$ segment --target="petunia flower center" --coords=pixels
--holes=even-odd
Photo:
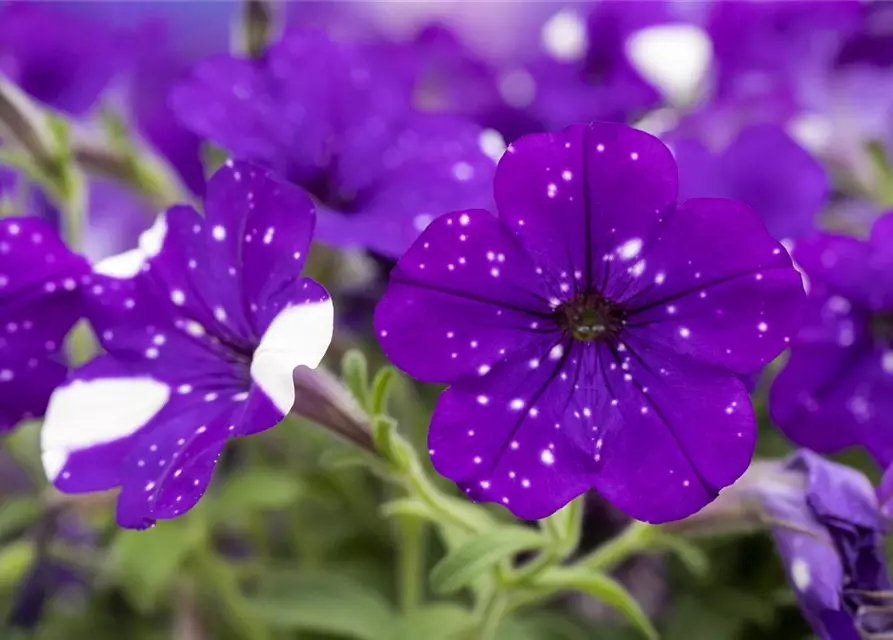
[[[354,192],[348,192],[339,186],[333,167],[320,172],[314,179],[304,182],[302,185],[318,203],[333,211],[344,213],[354,213],[358,208],[358,194]]]
[[[893,311],[886,311],[875,314],[872,318],[871,327],[873,336],[877,339],[889,344],[893,344]]]
[[[575,339],[586,342],[597,341],[614,341],[619,335],[625,320],[625,312],[619,305],[597,293],[580,293],[570,300],[560,305],[556,311],[559,324],[566,333]]]

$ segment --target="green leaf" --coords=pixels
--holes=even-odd
[[[147,531],[121,530],[111,544],[107,577],[122,587],[134,607],[145,613],[154,609],[161,595],[173,586],[178,577],[181,567],[192,551],[202,544],[204,538],[202,530],[192,524],[192,520],[160,521],[157,526]]]
[[[39,501],[36,497],[27,497],[23,498],[6,499],[0,507],[0,540],[16,536],[22,532],[40,516],[42,510]]]
[[[229,521],[237,514],[242,519],[256,513],[271,510],[284,510],[295,504],[304,492],[304,487],[300,480],[283,470],[277,470],[258,467],[242,471],[242,472],[229,478],[214,500],[216,519],[220,521]]]
[[[452,593],[468,585],[502,560],[507,559],[522,551],[544,547],[549,542],[539,531],[518,526],[508,526],[495,529],[473,536],[461,545],[446,555],[433,569],[430,576],[432,588],[438,593],[445,594]]]
[[[249,599],[249,611],[268,626],[284,630],[316,632],[360,640],[379,640],[384,637],[390,637],[385,633],[393,623],[394,614],[384,599],[377,593],[340,575],[307,571],[290,574],[286,579],[276,580],[275,589],[266,589],[259,596]]]
[[[33,543],[27,540],[21,540],[0,548],[0,587],[7,588],[18,584],[34,561],[35,557],[35,551]]]
[[[383,414],[387,413],[387,403],[390,393],[392,385],[397,377],[397,373],[396,369],[390,366],[385,366],[378,370],[373,380],[371,387],[371,393],[369,403],[369,412],[373,415]]]
[[[650,640],[657,640],[659,635],[645,612],[623,585],[607,575],[578,568],[554,568],[542,573],[535,582],[536,585],[555,591],[564,590],[571,590],[583,592],[611,606],[624,615],[628,621]]]
[[[709,559],[706,553],[689,541],[679,536],[669,534],[658,537],[658,543],[665,548],[673,553],[682,564],[694,575],[700,577],[707,575],[709,568]]]
[[[471,612],[467,609],[456,604],[446,603],[439,603],[421,607],[410,612],[397,620],[392,631],[386,637],[392,640],[464,640],[466,633],[473,627],[475,620]]]
[[[507,635],[518,628],[524,629],[526,634],[534,638],[545,640],[591,640],[593,636],[592,627],[575,619],[566,611],[558,612],[546,611],[545,610],[517,614],[505,621],[499,637],[508,640],[515,640],[513,635]],[[604,630],[599,629],[599,638],[603,638]]]
[[[403,498],[390,501],[381,505],[380,511],[383,516],[390,517],[406,517],[435,522],[439,522],[438,514],[425,504],[420,501],[409,498]]]
[[[365,355],[360,351],[356,349],[349,349],[342,358],[341,367],[342,378],[345,384],[363,408],[368,407],[369,397],[369,389],[368,364]]]

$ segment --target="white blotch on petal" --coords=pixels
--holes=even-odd
[[[499,132],[494,129],[485,129],[480,135],[479,140],[479,144],[481,151],[495,162],[501,158],[507,148],[503,137]]]
[[[791,565],[791,577],[795,587],[801,592],[805,591],[810,587],[812,580],[810,567],[804,559],[799,557],[794,559]]]
[[[712,56],[712,45],[709,36],[701,29],[692,25],[668,24],[641,29],[626,40],[626,54],[641,75],[658,88],[672,104],[686,104],[692,100],[708,69]]]
[[[144,263],[145,255],[140,249],[133,249],[122,253],[105,258],[94,265],[93,270],[96,273],[107,276],[117,278],[131,278],[137,275],[140,271]]]
[[[540,455],[540,458],[543,463],[547,465],[552,465],[555,461],[554,455],[551,450],[547,449],[543,449]]]
[[[563,61],[572,61],[582,59],[588,49],[588,39],[587,28],[584,20],[576,11],[565,9],[556,13],[543,25],[541,35],[543,47],[553,58]]]
[[[887,373],[893,375],[893,351],[885,351],[882,356],[882,362],[881,360],[883,370]]]
[[[54,482],[65,465],[71,453],[131,436],[148,423],[167,403],[171,390],[167,385],[148,377],[135,378],[103,378],[87,381],[75,381],[56,390],[51,396],[41,435],[41,447],[43,467],[49,480]]]
[[[275,317],[266,330],[254,354],[250,369],[252,378],[284,415],[290,412],[295,400],[293,376],[294,369],[302,365],[315,369],[319,365],[331,342],[333,332],[334,314],[331,300],[296,305],[286,308]]]
[[[226,230],[222,225],[217,225],[213,227],[212,232],[213,238],[218,241],[223,241],[226,237]]]

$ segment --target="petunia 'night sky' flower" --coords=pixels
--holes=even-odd
[[[229,56],[215,56],[198,64],[189,79],[172,92],[172,105],[182,121],[194,131],[231,151],[235,157],[252,161],[276,171],[305,188],[317,201],[319,213],[318,239],[336,246],[357,246],[395,257],[405,249],[436,212],[470,206],[489,206],[494,156],[502,151],[500,135],[489,137],[476,125],[462,118],[413,111],[413,76],[389,54],[393,50],[372,45],[336,43],[319,32],[292,30],[269,48],[261,60],[247,60]]]
[[[96,265],[93,285],[85,289],[88,317],[107,353],[72,373],[69,382],[52,395],[42,435],[42,459],[47,475],[62,492],[79,493],[121,487],[116,518],[122,526],[138,528],[151,525],[156,519],[176,517],[191,508],[204,493],[220,453],[229,438],[250,435],[275,426],[291,409],[295,400],[293,370],[302,365],[317,367],[331,340],[333,320],[332,302],[319,283],[300,277],[315,223],[313,204],[303,192],[250,165],[235,162],[220,169],[207,184],[204,218],[188,205],[171,207],[141,239],[139,248]]]
[[[801,280],[783,247],[768,234],[756,214],[744,205],[723,199],[693,199],[677,206],[677,170],[669,150],[653,136],[619,125],[598,123],[524,137],[510,146],[498,165],[494,187],[499,216],[471,209],[438,217],[398,262],[376,314],[376,329],[382,345],[395,364],[421,380],[452,385],[440,396],[428,437],[433,465],[476,500],[501,502],[521,518],[542,518],[592,487],[631,516],[652,522],[682,518],[704,506],[746,469],[753,451],[755,428],[753,409],[739,375],[757,370],[778,355],[797,326],[803,292]]]
[[[837,235],[822,234],[794,243],[793,256],[804,272],[810,285],[808,305],[803,327],[792,343],[790,361],[773,383],[770,394],[770,413],[787,436],[798,444],[820,452],[830,452],[854,445],[863,445],[883,467],[893,462],[893,214],[888,213],[874,222],[869,240]]]
[[[42,415],[53,389],[65,380],[66,366],[62,352],[64,337],[81,315],[80,287],[83,278],[89,275],[89,266],[86,261],[70,252],[47,221],[33,217],[0,219],[0,432],[11,428],[23,419]]]
[[[8,2],[0,11],[0,74],[7,76],[35,99],[53,108],[75,116],[83,115],[94,105],[102,91],[117,73],[126,67],[132,60],[131,40],[96,23],[62,15],[56,8],[30,3]]]
[[[816,217],[825,203],[829,190],[829,178],[822,165],[788,136],[781,127],[766,124],[746,128],[717,156],[696,139],[685,139],[671,144],[679,170],[681,200],[691,197],[724,197],[741,201],[753,208],[760,216],[771,234],[778,239],[791,239],[803,236],[814,230]]]

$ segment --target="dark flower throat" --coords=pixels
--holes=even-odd
[[[556,311],[559,324],[566,333],[575,339],[586,342],[597,341],[613,341],[617,339],[625,322],[625,313],[621,306],[596,293],[580,293],[570,300],[562,304]]]

